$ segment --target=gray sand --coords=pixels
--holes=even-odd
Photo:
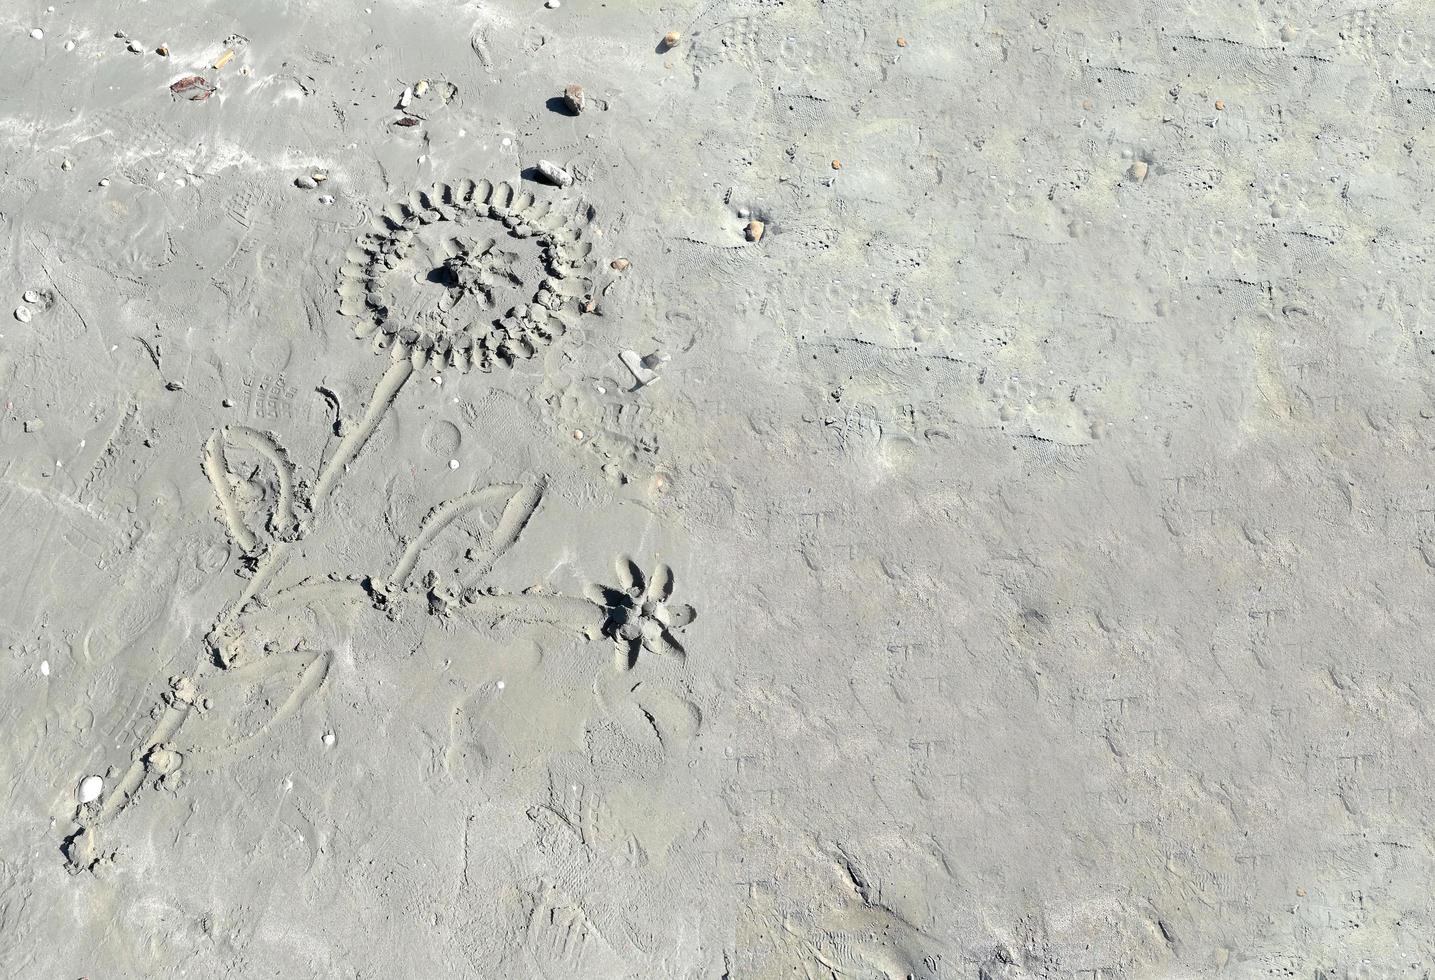
[[[1086,0],[995,4],[748,0],[674,6],[535,1],[15,0],[0,9],[0,220],[6,269],[0,332],[0,976],[7,978],[1072,978],[1419,978],[1435,969],[1429,641],[1435,572],[1435,294],[1428,261],[1433,96],[1429,6]]]

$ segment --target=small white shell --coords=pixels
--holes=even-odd
[[[547,160],[538,160],[537,169],[546,180],[555,186],[564,187],[570,186],[573,182],[573,175],[563,168]]]
[[[22,305],[16,308],[14,312],[15,319],[22,323],[26,323],[30,322],[32,315],[28,307]]]
[[[87,804],[99,798],[103,792],[104,780],[100,775],[88,775],[79,783],[77,798],[81,804]]]

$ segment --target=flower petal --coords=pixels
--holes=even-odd
[[[667,565],[660,563],[655,567],[652,578],[649,584],[647,594],[649,598],[660,602],[665,600],[671,596],[673,587],[673,577],[671,568]]]
[[[672,635],[666,630],[656,635],[650,646],[645,636],[644,643],[652,652],[662,654],[680,660],[685,660],[686,654],[684,649]]]
[[[617,667],[621,670],[630,670],[636,666],[639,647],[638,643],[619,642],[615,646],[615,656]]]
[[[664,620],[666,626],[671,630],[682,629],[694,621],[696,614],[695,610],[691,605],[683,604],[665,605],[661,607],[662,611],[661,616]]]
[[[616,558],[615,569],[620,589],[629,595],[633,595],[635,589],[640,596],[643,588],[643,577],[641,571],[631,557],[624,555]]]

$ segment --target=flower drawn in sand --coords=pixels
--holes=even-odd
[[[631,558],[621,557],[616,561],[617,589],[597,584],[588,590],[589,601],[599,606],[606,614],[602,632],[615,641],[618,667],[628,670],[636,665],[640,650],[685,659],[685,650],[674,635],[694,621],[696,614],[692,606],[672,603],[673,579],[671,568],[659,563],[646,583],[641,570]]]
[[[554,213],[551,203],[526,192],[516,193],[509,184],[466,180],[412,193],[405,201],[390,205],[346,253],[339,280],[340,312],[352,318],[359,338],[370,338],[376,352],[388,348],[396,360],[410,358],[415,369],[454,367],[465,373],[475,367],[487,372],[499,363],[510,367],[560,338],[578,319],[581,299],[592,291],[592,245],[583,239],[581,226]]]

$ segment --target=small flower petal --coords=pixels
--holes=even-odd
[[[671,596],[673,588],[673,577],[671,569],[668,565],[659,563],[655,568],[653,575],[647,591],[649,598],[662,602]]]

